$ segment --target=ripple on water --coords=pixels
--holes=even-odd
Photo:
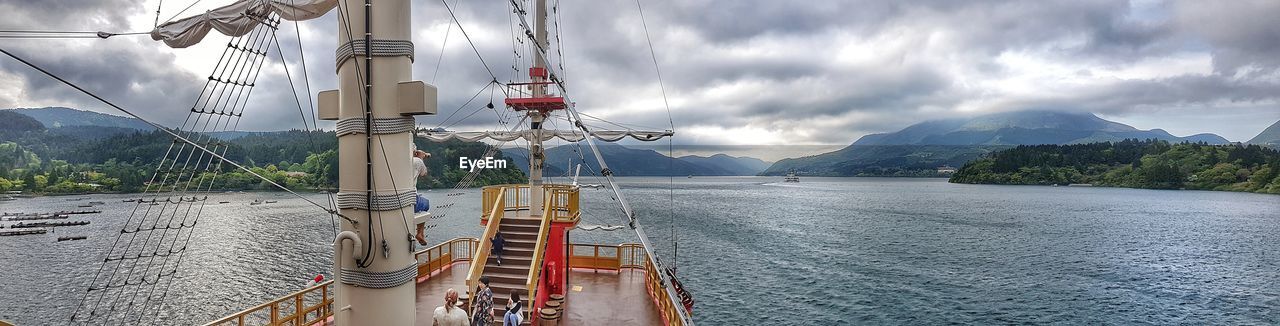
[[[769,177],[675,179],[675,202],[669,202],[668,178],[622,178],[633,187],[624,187],[663,260],[677,262],[683,283],[696,295],[695,319],[701,322],[755,325],[910,324],[1280,324],[1280,200],[1276,196],[1230,193],[1060,187],[1018,187],[955,185],[934,179],[807,178],[800,185],[776,184]],[[301,288],[314,275],[328,272],[331,261],[332,220],[298,200],[277,197],[279,204],[249,207],[243,203],[272,194],[215,194],[236,203],[208,207],[180,271],[184,277],[173,285],[164,319],[172,324],[197,324]],[[74,231],[92,235],[89,240],[52,244],[52,238],[0,237],[0,257],[7,271],[0,292],[0,317],[24,324],[43,324],[52,316],[68,316],[126,214],[122,195],[93,196],[107,203],[107,213],[90,217],[95,223]],[[457,200],[457,205],[428,236],[433,242],[460,236],[477,236],[478,190],[467,190],[464,196],[444,198],[443,192],[428,192],[434,201]],[[621,220],[606,190],[583,190],[587,224],[619,224]],[[56,197],[0,202],[0,211],[41,211],[70,204]],[[610,244],[635,241],[632,232],[574,232],[574,242]],[[670,245],[673,212],[680,242],[678,260]]]

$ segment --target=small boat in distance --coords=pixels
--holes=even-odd
[[[796,183],[800,182],[799,178],[794,171],[789,171],[785,177],[784,178],[784,182],[792,183]]]
[[[56,241],[58,242],[67,241],[82,240],[87,239],[87,236],[61,236],[63,237],[58,237]]]
[[[255,200],[249,203],[249,205],[259,205],[263,203],[264,202],[260,199],[255,199]]]

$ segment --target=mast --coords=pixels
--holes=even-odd
[[[339,89],[318,93],[321,119],[337,121],[339,168],[339,191],[337,195],[339,214],[346,217],[334,245],[335,300],[333,307],[337,325],[413,325],[416,317],[415,282],[417,262],[413,254],[410,220],[414,217],[413,206],[416,190],[409,154],[412,147],[413,115],[434,114],[436,110],[436,89],[432,86],[411,79],[413,49],[410,24],[411,12],[409,0],[342,0],[339,6],[337,66]]]
[[[549,112],[542,110],[528,110],[527,115],[530,122],[530,128],[533,138],[530,142],[529,154],[530,164],[529,174],[530,196],[530,211],[532,216],[541,216],[543,209],[542,175],[545,156],[542,140],[543,124]],[[547,78],[546,59],[542,51],[534,50],[534,64],[530,71],[530,75],[532,79],[531,90],[533,98],[541,98],[547,96]],[[545,48],[549,46],[546,24],[547,9],[546,0],[535,0],[534,21],[534,37],[537,44],[534,48]]]

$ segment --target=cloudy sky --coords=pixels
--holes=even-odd
[[[847,144],[865,134],[895,130],[928,119],[1030,109],[1087,111],[1144,129],[1163,128],[1178,136],[1211,131],[1234,141],[1246,141],[1280,117],[1280,1],[1254,0],[1226,1],[946,1],[642,0],[681,144]],[[203,44],[188,49],[170,49],[142,35],[104,40],[2,40],[0,46],[24,56],[155,121],[172,126],[181,122],[228,39],[213,32]],[[634,0],[567,1],[558,6],[565,73],[572,96],[582,112],[610,120],[659,129],[670,126]],[[419,125],[436,127],[491,78],[438,1],[414,1],[415,78],[440,87],[440,116],[418,118]],[[147,31],[153,26],[158,0],[0,0],[0,29]],[[450,0],[461,23],[491,67],[504,82],[511,78],[512,44],[506,1]],[[6,58],[0,60],[0,107],[67,106],[111,113],[109,109]],[[273,130],[302,127],[281,59],[273,51],[271,64],[263,71],[241,127],[248,130]],[[333,50],[336,44],[336,11],[300,25],[312,90],[334,89]],[[289,71],[302,81],[294,24],[284,24],[278,33]],[[495,129],[494,114],[478,114],[450,127],[459,130]],[[168,0],[160,10],[161,22],[174,15],[193,0]],[[488,93],[461,110],[463,116],[489,101]],[[210,0],[198,3],[188,14],[229,2]]]

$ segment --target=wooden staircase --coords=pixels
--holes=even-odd
[[[493,311],[496,323],[500,323],[507,304],[513,291],[518,291],[525,304],[524,311],[528,311],[529,297],[526,286],[542,220],[538,217],[513,217],[502,217],[498,230],[503,235],[505,244],[500,266],[497,257],[490,255],[485,263],[482,275],[490,278],[490,287],[493,293]],[[527,317],[525,325],[529,322]]]

